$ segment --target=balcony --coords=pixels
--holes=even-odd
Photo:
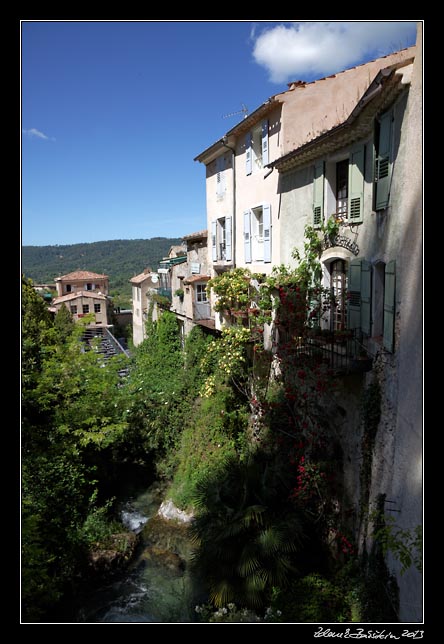
[[[162,297],[168,298],[171,303],[172,299],[172,289],[170,288],[158,288],[157,290],[157,294]]]
[[[303,359],[316,360],[328,366],[336,376],[369,372],[372,368],[373,359],[362,342],[362,335],[359,330],[333,331],[323,331],[316,333],[309,329],[306,335],[298,338],[296,342],[287,336],[284,330],[279,329],[279,344],[288,346],[290,351],[298,358]]]

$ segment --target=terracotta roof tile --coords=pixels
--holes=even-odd
[[[199,239],[206,238],[208,235],[208,230],[203,230],[198,232],[197,232],[186,235],[181,239],[185,240]]]
[[[65,302],[82,297],[91,298],[96,299],[107,300],[106,296],[98,292],[94,291],[88,291],[82,290],[73,293],[69,293],[65,295],[55,298],[52,303],[54,305]]]
[[[84,271],[78,270],[55,278],[55,281],[68,280],[94,279],[108,279],[108,276],[103,274],[99,274],[89,271]]]
[[[190,284],[198,282],[208,281],[211,277],[208,275],[198,274],[187,277],[184,281],[184,284]]]
[[[129,280],[130,283],[135,284],[140,284],[147,280],[150,280],[152,275],[152,271],[151,270],[148,272],[144,272],[133,277]]]

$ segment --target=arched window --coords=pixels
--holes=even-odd
[[[347,262],[341,259],[337,259],[330,263],[330,279],[332,298],[332,303],[330,315],[330,327],[333,331],[346,329],[347,312],[346,308],[347,278]]]

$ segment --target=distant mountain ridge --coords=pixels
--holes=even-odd
[[[108,275],[110,280],[110,292],[123,295],[129,296],[131,292],[129,281],[134,275],[139,274],[147,267],[156,268],[159,261],[168,254],[170,247],[181,243],[181,238],[154,237],[149,239],[114,240],[66,245],[22,246],[22,273],[36,283],[54,283],[54,278],[76,270],[87,270]]]

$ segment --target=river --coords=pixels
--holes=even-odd
[[[134,497],[128,499],[120,505],[120,518],[127,528],[141,535],[141,544],[135,557],[125,572],[111,582],[82,596],[81,606],[76,610],[76,622],[97,623],[183,623],[196,621],[195,605],[204,599],[204,595],[198,591],[195,580],[191,577],[187,563],[191,552],[191,545],[186,533],[186,527],[173,521],[166,521],[156,515],[165,491],[157,484],[153,484],[149,489]]]

